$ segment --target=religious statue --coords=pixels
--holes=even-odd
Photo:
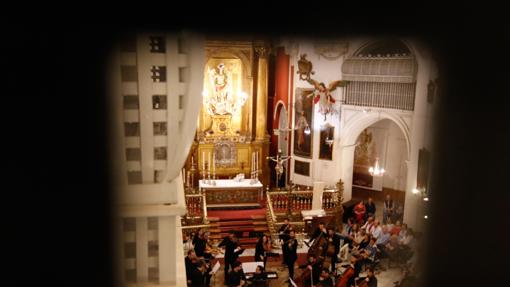
[[[277,163],[275,168],[277,179],[279,182],[282,175],[284,172],[284,162],[285,162],[293,156],[282,156],[282,151],[283,150],[279,149],[277,154],[276,157],[267,157],[267,159],[269,159]]]
[[[221,63],[217,66],[208,70],[210,83],[213,94],[210,97],[206,91],[204,95],[204,101],[207,111],[210,115],[215,115],[238,114],[241,108],[247,100],[247,95],[241,91],[236,94],[236,101],[234,101],[234,94],[232,91],[232,76],[223,63]]]
[[[214,93],[210,100],[213,105],[215,114],[226,114],[227,112],[229,102],[232,102],[230,92],[231,88],[229,79],[229,75],[226,73],[224,64],[220,63],[216,68],[209,69],[211,84]]]
[[[314,104],[319,103],[319,112],[324,115],[325,119],[327,114],[332,113],[338,113],[333,107],[333,105],[336,101],[330,93],[338,87],[344,87],[347,82],[340,80],[331,82],[327,88],[324,83],[320,82],[320,83],[312,79],[310,79],[307,81],[316,88],[308,93],[311,93],[306,97],[312,97],[313,95],[313,100]]]

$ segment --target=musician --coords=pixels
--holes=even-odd
[[[207,232],[200,231],[196,236],[193,241],[194,241],[194,247],[196,255],[200,258],[204,258],[207,262],[214,258],[214,257],[211,252],[210,245],[208,241],[208,239],[209,233]]]
[[[225,278],[225,283],[229,282],[228,281],[228,276],[229,270],[232,266],[233,269],[233,264],[236,262],[237,258],[240,253],[239,251],[235,251],[238,246],[238,241],[233,230],[230,230],[228,236],[226,236],[218,246],[219,247],[225,247],[225,258],[224,256],[225,264],[224,270]],[[242,252],[244,249],[239,250]]]
[[[327,229],[328,233],[328,237],[327,235],[328,241],[328,253],[330,253],[330,246],[331,244],[334,248],[334,254],[328,254],[331,258],[331,267],[332,272],[336,272],[335,265],[338,259],[338,256],[340,248],[340,242],[343,237],[342,235],[336,232],[335,231],[333,227],[330,227]]]
[[[354,276],[355,271],[354,267],[355,261],[355,257],[351,257],[351,261],[346,270],[345,270],[337,283],[336,287],[344,287],[351,286],[350,283],[351,278],[355,277]]]
[[[241,287],[245,285],[246,283],[246,277],[242,269],[242,265],[241,262],[237,261],[232,264],[233,269],[228,273],[228,277],[227,284],[230,287]]]
[[[201,229],[199,229],[197,233],[195,235],[193,239],[193,243],[196,255],[198,256],[196,257],[204,257],[204,255],[206,247],[206,241],[204,238],[204,231]]]
[[[289,234],[292,227],[291,226],[288,218],[284,218],[284,223],[280,228],[278,232],[279,232],[279,238],[284,242],[288,240],[289,240]]]
[[[271,250],[271,245],[268,236],[264,235],[261,235],[256,245],[255,250],[255,257],[254,261],[263,261],[264,263],[264,268],[266,265],[268,254]]]
[[[256,267],[255,274],[254,272],[252,279],[251,277],[252,285],[250,286],[257,287],[263,287],[267,286],[267,275],[265,272],[265,268],[259,265]]]
[[[194,236],[189,235],[191,234],[185,233],[182,235],[184,236],[183,238],[184,252],[187,254],[189,250],[193,249],[194,247],[192,241],[192,240]]]
[[[357,280],[358,282],[357,286],[364,287],[377,287],[377,278],[375,277],[374,270],[371,266],[367,271],[367,277],[362,277]]]
[[[187,255],[185,258],[186,275],[188,284],[191,284],[192,273],[196,267],[197,259],[197,257],[194,250],[193,249],[189,249],[191,250],[188,250]]]
[[[318,284],[322,266],[321,262],[318,259],[316,255],[312,254],[310,254],[308,258],[308,263],[304,265],[299,266],[299,268],[304,268],[308,269],[302,272],[304,273],[308,270],[311,274],[311,280],[313,283],[313,285]],[[307,285],[311,283],[308,279],[305,282],[306,286],[312,286],[312,285]]]
[[[322,235],[323,236],[327,236],[327,231],[323,222],[320,222],[319,225],[308,242],[304,241],[307,246],[310,247],[310,243],[315,239]]]
[[[320,287],[334,287],[333,280],[330,275],[329,271],[327,268],[323,268],[321,271],[321,272],[318,284],[315,286]]]
[[[297,259],[297,241],[295,238],[295,233],[292,229],[289,234],[290,238],[282,245],[282,250],[284,263],[287,265],[289,272],[289,279],[294,279],[294,265]]]
[[[191,277],[191,282],[190,287],[206,287],[206,279],[207,265],[204,260],[198,260],[195,267],[192,272]]]

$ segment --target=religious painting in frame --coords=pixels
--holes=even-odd
[[[305,176],[310,176],[310,163],[308,162],[301,161],[295,160],[294,163],[294,173],[297,174]]]
[[[320,135],[320,136],[319,159],[326,160],[332,160],[333,143],[329,144],[326,142],[330,140],[333,141],[334,137],[334,126],[329,125],[329,124],[321,128]]]
[[[296,92],[295,94],[296,98],[295,105],[295,126],[296,130],[294,132],[294,154],[298,156],[308,158],[312,158],[312,153],[313,131],[309,134],[304,133],[308,126],[312,131],[313,123],[313,113],[314,109],[313,101],[313,97],[307,97],[313,89],[307,88],[296,88]]]
[[[358,186],[373,188],[373,178],[368,171],[370,166],[375,162],[376,150],[375,144],[371,130],[365,129],[358,137],[356,144],[354,155],[353,180],[352,184]]]

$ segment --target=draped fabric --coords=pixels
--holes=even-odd
[[[167,151],[168,157],[165,181],[171,181],[175,179],[179,176],[182,167],[187,157],[196,131],[198,114],[201,107],[202,99],[203,74],[205,63],[205,52],[204,41],[200,36],[189,33],[185,33],[183,38],[185,53],[187,54],[188,64],[183,78],[187,80],[185,83],[186,87],[182,102],[182,113],[181,122],[177,131],[168,130],[169,138],[173,140],[168,142]]]

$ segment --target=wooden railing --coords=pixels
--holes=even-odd
[[[301,210],[311,210],[313,198],[313,191],[309,190],[303,191],[293,190],[279,191],[269,191],[266,193],[267,201],[267,210],[266,215],[269,228],[273,242],[278,242],[278,231],[282,224],[284,218],[289,218],[291,224],[295,227],[297,236],[302,239],[304,235],[305,224],[301,214]],[[339,183],[335,187],[325,188],[323,192],[322,201],[322,207],[328,215],[334,215],[340,217],[343,213],[343,209],[341,204],[343,193],[343,184]],[[302,243],[302,240],[297,241]]]
[[[334,212],[339,203],[338,197],[338,193],[336,191],[330,190],[324,190],[323,194],[322,203],[322,207],[327,213],[330,212]]]

